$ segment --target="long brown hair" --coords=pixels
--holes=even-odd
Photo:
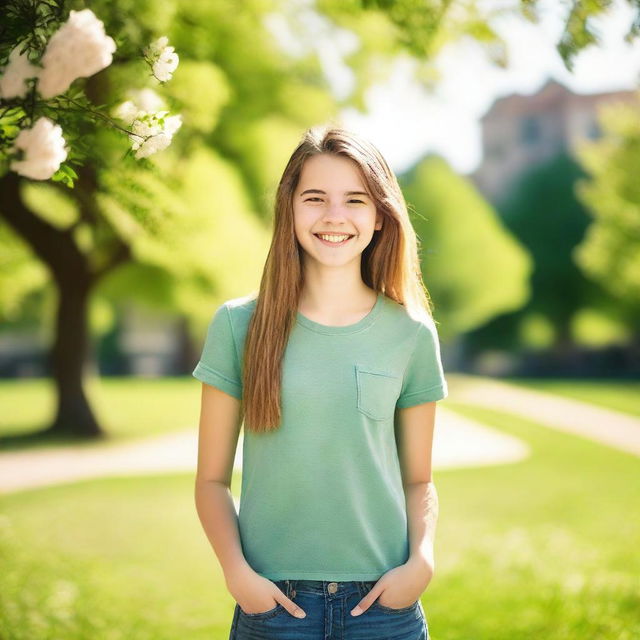
[[[303,255],[294,230],[293,199],[305,161],[316,154],[331,154],[348,158],[354,162],[375,202],[377,211],[384,215],[382,228],[374,232],[372,240],[363,252],[361,260],[361,276],[365,284],[403,305],[412,317],[431,316],[431,300],[422,279],[418,250],[419,242],[409,218],[407,207],[396,177],[381,154],[372,143],[335,124],[324,124],[307,130],[288,162],[278,185],[275,200],[274,232],[262,276],[255,309],[248,327],[243,358],[243,413],[245,431],[266,432],[277,429],[281,419],[280,395],[281,387],[281,363],[291,329],[296,321],[299,299],[303,286]]]

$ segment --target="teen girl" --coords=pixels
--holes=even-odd
[[[426,640],[430,636],[420,598],[434,574],[433,546],[438,504],[431,466],[435,403],[448,395],[441,362],[438,336],[420,273],[417,241],[397,179],[375,146],[346,130],[327,126],[308,130],[288,162],[276,193],[274,234],[257,295],[229,300],[215,310],[194,376],[203,382],[195,497],[199,518],[222,567],[227,587],[236,602],[230,640]],[[243,465],[240,508],[237,517],[229,487],[241,422],[244,426]]]

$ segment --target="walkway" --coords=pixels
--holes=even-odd
[[[515,414],[552,428],[594,440],[620,450],[640,456],[640,418],[584,402],[545,392],[531,390],[506,382],[485,378],[477,378],[473,376],[456,375],[455,397],[456,401],[499,410]]]
[[[0,493],[3,493],[103,476],[189,471],[195,472],[197,461],[197,427],[120,445],[106,445],[85,446],[80,449],[71,446],[24,451],[0,453]],[[520,440],[460,416],[439,405],[436,412],[436,426],[433,457],[434,470],[453,467],[501,464],[520,461],[529,454],[529,447]],[[243,436],[241,432],[234,463],[234,469],[242,469],[242,450]]]
[[[173,472],[195,472],[197,460],[197,426],[180,431],[119,445],[97,444],[93,446],[54,448],[0,453],[0,493],[4,493],[102,476]],[[547,393],[525,389],[501,381],[457,375],[453,395],[456,401],[501,410],[523,416],[548,427],[595,440],[612,447],[640,456],[640,419],[601,407]],[[530,453],[528,445],[520,440],[448,410],[445,402],[437,407],[433,457],[434,471],[450,468],[514,463],[526,458]],[[242,433],[234,462],[234,469],[242,469]]]

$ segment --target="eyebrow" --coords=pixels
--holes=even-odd
[[[327,194],[325,191],[317,189],[309,189],[300,193],[300,197],[306,194],[311,193]],[[360,191],[348,191],[344,194],[348,196],[355,195],[360,195],[370,197],[368,193]]]

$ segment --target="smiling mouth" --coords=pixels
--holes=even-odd
[[[331,246],[341,246],[347,243],[355,235],[351,234],[319,234],[315,233],[314,236],[321,242],[326,245]]]

